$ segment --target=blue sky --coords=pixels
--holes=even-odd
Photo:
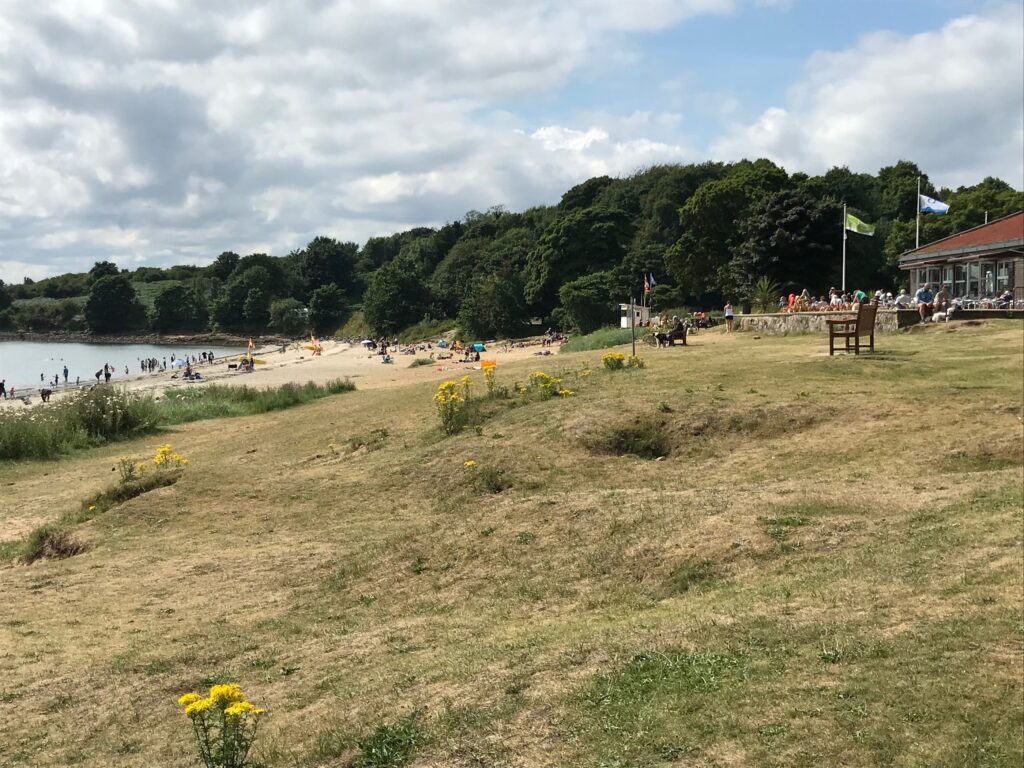
[[[221,251],[288,253],[320,233],[357,242],[417,225],[436,225],[497,204],[514,210],[554,202],[572,185],[596,175],[626,175],[653,164],[768,157],[793,172],[820,173],[837,164],[872,173],[903,158],[917,161],[935,184],[954,187],[994,175],[1024,188],[1024,4],[1019,0],[860,0],[504,0],[500,5],[469,0],[419,0],[415,3],[333,0],[163,0],[157,5],[90,0],[57,4],[5,3],[0,19],[0,278],[9,281],[86,269],[99,258],[127,266],[209,262]]]

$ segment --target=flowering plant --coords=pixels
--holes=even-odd
[[[191,691],[180,697],[177,702],[192,723],[200,759],[206,768],[245,768],[248,754],[255,737],[259,719],[265,712],[246,700],[245,696],[237,684],[212,685],[207,698]]]
[[[625,367],[625,357],[624,353],[610,352],[602,356],[601,360],[604,367],[608,370],[612,371],[619,370]]]
[[[448,380],[441,383],[433,398],[435,403],[444,433],[450,435],[458,433],[465,425],[467,415],[466,406],[470,399],[470,381],[468,376],[464,376],[459,382]]]

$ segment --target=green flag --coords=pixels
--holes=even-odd
[[[845,228],[856,233],[870,236],[874,236],[875,227],[862,221],[851,214],[847,213],[846,216]]]

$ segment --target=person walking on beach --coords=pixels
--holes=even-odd
[[[727,333],[731,333],[733,330],[734,317],[733,306],[731,302],[727,302],[724,308],[724,315],[726,323],[726,327]]]
[[[65,365],[63,368],[63,375],[64,383],[66,384],[68,383],[69,371],[68,367]]]
[[[7,399],[6,383],[4,379],[0,379],[0,398]]]

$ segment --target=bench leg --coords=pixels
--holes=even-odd
[[[830,328],[829,341],[829,352],[830,356],[834,356],[834,336]]]
[[[874,351],[874,328],[872,330],[869,337],[869,351],[873,353]]]

